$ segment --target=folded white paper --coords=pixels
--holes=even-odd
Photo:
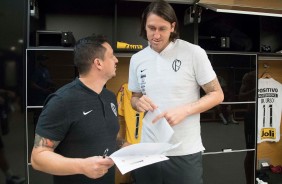
[[[142,121],[143,123],[142,131],[141,142],[145,143],[146,141],[147,143],[154,142],[168,142],[171,138],[174,132],[174,131],[165,118],[162,118],[158,121],[154,123],[151,122],[161,113],[160,109],[155,109],[153,112],[149,111],[146,114]]]
[[[123,148],[115,152],[109,156],[115,163],[118,168],[122,174],[124,174],[135,169],[148,165],[166,160],[170,159],[164,155],[165,152],[175,148],[181,144],[181,143],[176,144],[174,145],[167,143],[140,143],[138,144],[133,144],[129,146]]]

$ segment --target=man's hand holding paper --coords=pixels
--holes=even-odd
[[[166,152],[175,148],[182,143],[175,144],[175,145],[168,143],[172,136],[174,132],[172,128],[168,123],[165,118],[159,118],[154,124],[153,121],[157,116],[161,114],[160,108],[159,110],[158,108],[153,111],[148,111],[142,121],[143,121],[141,143],[127,146],[113,153],[110,157],[115,163],[118,168],[122,174],[124,174],[132,170],[148,165],[158,162],[164,161],[170,159],[164,155]]]
[[[115,152],[109,156],[115,163],[116,165],[119,169],[122,174],[124,174],[132,170],[148,165],[158,162],[159,162],[170,159],[163,155],[163,154],[168,151],[175,148],[176,147],[181,143],[174,145],[167,143],[140,143],[138,144],[133,144],[129,146],[123,148]]]
[[[143,119],[143,124],[142,133],[141,142],[149,142],[151,143],[156,142],[160,143],[161,142],[168,142],[171,138],[174,132],[172,128],[168,123],[165,118],[159,118],[158,121],[157,121],[153,123],[153,120],[156,119],[157,116],[161,114],[161,112],[159,108],[158,108],[153,111],[148,111]]]

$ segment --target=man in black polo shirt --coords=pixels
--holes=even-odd
[[[32,168],[54,175],[54,184],[114,184],[114,162],[108,157],[104,158],[101,156],[107,148],[110,154],[116,150],[116,140],[119,127],[117,113],[117,105],[115,95],[104,87],[107,81],[116,75],[116,66],[118,62],[117,58],[114,56],[112,48],[103,36],[92,36],[81,39],[77,43],[74,50],[74,61],[79,73],[79,77],[72,82],[64,86],[48,97],[45,103],[37,124],[34,146],[31,157]]]

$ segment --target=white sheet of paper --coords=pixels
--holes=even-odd
[[[151,122],[161,113],[160,109],[155,109],[153,112],[149,111],[146,114],[142,121],[143,123],[142,133],[141,142],[168,142],[171,138],[174,132],[174,131],[165,118],[161,118],[158,122],[154,123]]]
[[[169,158],[163,155],[148,155],[150,156],[129,157],[131,156],[125,157],[111,157],[111,158],[115,163],[119,170],[122,174],[126,174],[126,173],[138,168],[166,160],[170,159]]]
[[[163,155],[166,151],[173,149],[181,144],[181,143],[176,144],[174,145],[167,143],[140,143],[138,144],[133,144],[129,146],[123,148],[115,152],[109,156],[115,163],[118,168],[122,174],[124,174],[135,169],[148,165],[170,159]]]

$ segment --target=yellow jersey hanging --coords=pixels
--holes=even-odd
[[[118,113],[119,115],[124,117],[125,123],[125,141],[126,141],[132,144],[138,143],[140,142],[142,127],[142,120],[144,116],[144,112],[138,112],[136,111],[132,108],[130,100],[132,95],[132,92],[128,90],[128,84],[126,83],[121,86],[121,87],[117,95],[118,109]]]

